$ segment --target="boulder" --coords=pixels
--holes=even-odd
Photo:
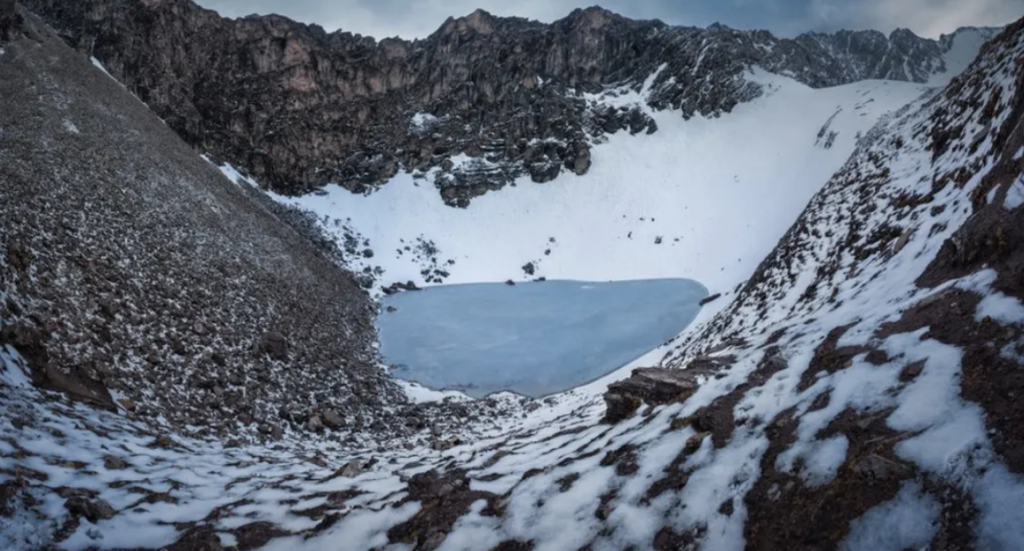
[[[287,361],[288,357],[288,342],[285,336],[278,332],[272,331],[266,333],[262,336],[257,344],[257,350],[260,354],[264,354],[278,361]]]
[[[345,426],[345,422],[342,416],[336,411],[328,409],[329,410],[322,410],[321,413],[323,424],[327,427],[333,430],[339,429]]]
[[[701,300],[699,303],[700,306],[703,306],[712,302],[716,300],[721,297],[721,293],[718,293],[711,295]]]
[[[105,455],[103,458],[105,468],[109,470],[122,470],[128,468],[129,465],[127,461],[117,456],[111,455]]]
[[[629,417],[644,403],[651,405],[659,405],[687,400],[699,386],[699,378],[711,375],[708,369],[691,369],[639,368],[634,370],[629,378],[611,384],[603,397],[607,407],[604,422],[616,423]]]
[[[99,499],[91,500],[83,496],[74,496],[66,500],[64,507],[73,515],[86,518],[90,522],[95,523],[101,520],[106,520],[114,517],[117,513],[110,504],[103,500]]]

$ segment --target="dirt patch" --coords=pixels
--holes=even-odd
[[[734,412],[735,407],[750,390],[756,387],[762,386],[775,374],[785,369],[788,365],[786,361],[780,354],[779,346],[773,346],[766,351],[756,370],[748,377],[746,381],[727,394],[715,399],[711,404],[698,410],[693,414],[691,422],[696,431],[711,434],[713,443],[716,449],[724,447],[731,437],[737,425]]]
[[[627,476],[635,473],[639,468],[637,462],[636,446],[629,444],[625,444],[619,448],[608,452],[599,464],[602,466],[615,466],[616,474],[620,476]]]
[[[682,532],[677,532],[669,527],[664,527],[656,534],[652,544],[653,548],[657,551],[693,551],[697,549],[707,531],[707,527],[702,525]]]
[[[761,460],[762,475],[744,499],[749,513],[745,531],[748,550],[802,549],[835,549],[848,533],[850,523],[871,508],[895,497],[903,481],[914,476],[915,468],[895,458],[892,449],[901,436],[888,428],[885,422],[888,411],[865,415],[849,410],[841,414],[817,436],[822,439],[841,433],[850,440],[846,460],[832,481],[819,487],[807,487],[799,474],[799,464],[795,474],[778,471],[775,466],[778,456],[796,441],[795,432],[798,424],[792,409],[778,416],[765,430],[771,444]]]
[[[816,382],[818,374],[822,372],[832,373],[850,367],[853,358],[860,354],[868,352],[870,348],[857,346],[851,347],[839,347],[837,343],[842,336],[856,324],[851,324],[833,328],[815,350],[814,354],[809,366],[802,374],[797,390],[801,392],[811,387]]]
[[[929,330],[921,337],[931,339],[960,348],[963,352],[962,360],[961,395],[964,399],[979,404],[986,412],[985,419],[986,427],[990,430],[993,447],[1006,461],[1008,469],[1016,473],[1024,473],[1024,435],[1019,428],[1024,425],[1024,402],[1020,398],[1024,393],[1024,366],[1003,351],[1021,345],[1022,326],[1004,326],[987,317],[980,321],[975,320],[975,311],[982,298],[978,293],[956,289],[950,289],[927,299],[905,312],[899,320],[881,327],[877,335],[884,338],[894,334],[915,331],[925,327]],[[910,380],[918,375],[922,367],[916,364],[908,364],[901,373],[901,379]]]
[[[924,483],[925,489],[932,495],[937,497],[940,504],[939,528],[937,533],[927,548],[930,551],[972,551],[976,550],[975,539],[975,529],[978,511],[971,495],[960,488],[944,482],[926,479]]]

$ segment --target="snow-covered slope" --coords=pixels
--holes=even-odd
[[[999,32],[999,29],[987,28],[979,28],[967,27],[950,34],[942,36],[939,41],[944,51],[942,56],[942,60],[946,70],[934,73],[928,80],[929,86],[945,86],[954,78],[963,72],[976,57],[984,44]]]
[[[773,90],[764,97],[739,106],[719,118],[684,120],[675,110],[653,111],[646,105],[646,86],[640,93],[619,89],[588,98],[591,103],[641,108],[656,120],[659,131],[650,135],[617,133],[595,148],[593,166],[585,176],[566,176],[541,185],[522,178],[516,186],[475,199],[466,210],[444,205],[431,180],[402,174],[369,196],[355,195],[339,186],[328,186],[324,193],[282,200],[312,211],[341,239],[353,230],[368,240],[373,258],[355,258],[355,266],[381,266],[380,285],[409,281],[426,284],[438,268],[446,272],[445,283],[521,280],[543,277],[550,279],[611,280],[685,276],[702,282],[714,293],[730,291],[750,275],[818,189],[845,161],[859,139],[883,115],[922,95],[924,86],[900,82],[870,81],[828,89],[812,89],[787,78],[760,72],[747,76]],[[424,255],[422,243],[430,243],[436,251]]]

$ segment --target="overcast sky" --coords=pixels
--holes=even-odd
[[[908,27],[920,35],[933,37],[961,26],[1002,26],[1024,15],[1024,0],[605,0],[598,5],[632,18],[659,19],[669,24],[704,26],[717,21],[736,28],[766,28],[780,35],[791,36],[807,30],[877,29],[887,33],[897,27]],[[549,22],[563,17],[575,8],[593,5],[595,0],[199,0],[201,5],[219,11],[222,15],[234,17],[257,13],[278,13],[303,22],[319,24],[330,31],[340,29],[379,38],[398,36],[405,38],[422,38],[436,30],[447,17],[467,15],[479,7],[497,15],[514,15]]]

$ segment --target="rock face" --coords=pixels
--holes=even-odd
[[[282,417],[281,409],[328,408],[352,423],[372,418],[378,409],[403,403],[402,393],[376,366],[372,300],[328,256],[198,156],[141,104],[48,31],[40,20],[26,15],[20,38],[4,44],[6,52],[0,59],[0,128],[0,183],[0,344],[17,348],[37,384],[83,401],[144,418],[163,416],[175,426],[190,426],[201,435],[238,434],[249,428],[299,422]],[[116,405],[108,389],[121,397]]]
[[[942,57],[950,42],[923,39],[907,31],[812,34],[782,40],[765,31],[740,31],[717,25],[707,28],[671,27],[659,21],[633,21],[600,8],[579,9],[551,24],[494,16],[479,10],[463,18],[448,20],[426,40],[373,39],[296,23],[278,15],[227,20],[186,0],[143,2],[121,0],[28,0],[25,4],[52,24],[70,43],[93,54],[190,144],[244,169],[264,185],[294,195],[334,181],[356,192],[384,183],[399,170],[423,174],[434,167],[434,182],[447,204],[465,206],[472,197],[499,188],[524,175],[545,183],[565,171],[583,175],[591,167],[591,146],[609,133],[658,131],[647,110],[678,109],[682,116],[715,116],[762,94],[762,86],[743,77],[755,65],[819,88],[879,77],[920,82],[944,68]],[[644,105],[601,94],[612,84],[618,91],[645,92]]]
[[[606,406],[605,422],[616,423],[632,415],[643,402],[653,406],[676,401],[685,401],[698,387],[701,379],[711,374],[709,369],[693,368],[684,370],[659,368],[637,368],[629,378],[611,384],[604,395]]]
[[[0,0],[0,40],[10,40],[11,34],[18,22],[18,17],[15,10],[15,0]]]

